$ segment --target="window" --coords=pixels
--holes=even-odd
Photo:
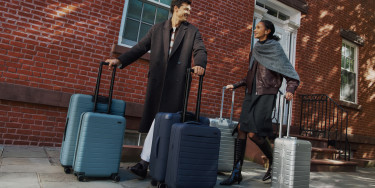
[[[357,77],[357,46],[349,42],[344,40],[342,43],[341,62],[341,80],[340,95],[340,99],[346,101],[356,103]]]
[[[149,30],[155,23],[159,23],[164,21],[168,19],[171,0],[126,0],[120,33],[119,43],[123,45],[133,46],[146,35]]]
[[[262,3],[257,1],[256,4],[256,5],[266,9],[267,10],[267,14],[271,15],[275,17],[284,21],[289,19],[290,17],[284,14],[279,11],[272,8]]]

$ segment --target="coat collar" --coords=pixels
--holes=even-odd
[[[169,58],[165,58],[168,59],[174,54],[174,53],[177,49],[185,35],[185,33],[188,27],[187,27],[189,23],[188,22],[184,22],[179,26],[177,34],[175,37],[175,40],[172,49],[171,54],[169,54],[170,38],[170,30],[172,29],[171,18],[164,23],[163,41],[164,45],[164,55]]]

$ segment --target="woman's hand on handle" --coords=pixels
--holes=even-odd
[[[286,92],[285,98],[289,101],[293,99],[294,94],[290,92]]]
[[[121,62],[117,59],[107,59],[105,62],[109,63],[109,69],[112,69],[113,67],[113,66],[117,65],[117,66],[121,64]]]
[[[228,85],[227,84],[226,89],[229,89],[231,92],[234,88],[234,85],[230,85],[232,84]]]

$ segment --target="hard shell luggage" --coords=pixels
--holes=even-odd
[[[66,173],[70,173],[70,169],[73,163],[73,159],[77,141],[78,129],[82,113],[87,112],[92,112],[94,108],[94,96],[82,94],[73,94],[70,99],[66,122],[66,125],[62,143],[60,155],[60,162],[63,167]],[[122,116],[124,116],[125,112],[126,105],[125,101],[113,99],[111,107],[111,114]],[[106,97],[98,96],[97,112],[106,112],[108,105],[108,98]]]
[[[168,188],[210,188],[215,186],[217,179],[217,172],[220,143],[220,131],[218,128],[209,126],[201,123],[199,121],[200,101],[203,81],[203,76],[200,76],[196,113],[196,121],[191,121],[173,124],[171,132],[166,176],[165,181]],[[190,72],[186,74],[189,75],[188,83],[190,83]],[[186,104],[183,111],[186,112]]]
[[[108,107],[106,113],[92,112],[85,112],[81,115],[79,127],[78,131],[77,144],[73,161],[73,170],[79,181],[83,181],[85,177],[110,177],[116,181],[120,180],[118,173],[119,168],[124,134],[126,122],[124,116],[111,114],[112,97],[114,80],[116,69],[114,66],[110,88]],[[98,82],[95,94],[94,107],[94,111],[96,108],[97,100],[99,91],[100,79],[103,64],[108,65],[108,63],[101,62],[98,78]]]
[[[287,118],[288,116],[287,131],[287,136],[281,137],[282,131],[282,121],[284,106],[284,101],[280,107],[282,113],[280,113],[280,119],[279,138],[276,139],[274,145],[274,157],[272,167],[272,188],[290,188],[294,187],[303,188],[309,188],[310,173],[311,153],[312,146],[309,141],[302,140],[298,140],[294,137],[289,137],[290,122],[289,113],[289,101],[287,101],[288,107],[287,106],[288,111]],[[285,100],[284,96],[282,100]]]
[[[232,91],[232,95],[231,112],[230,119],[228,119],[222,118],[223,109],[224,103],[224,93],[226,89],[225,85],[222,90],[222,97],[221,104],[220,117],[218,118],[210,118],[210,126],[219,128],[221,132],[220,152],[219,153],[218,171],[221,172],[228,172],[232,170],[233,169],[234,153],[234,147],[233,147],[236,136],[231,134],[233,133],[232,132],[235,127],[238,123],[239,122],[233,121],[232,122],[233,112],[234,98],[235,94],[235,90]]]
[[[182,119],[182,113],[167,113],[161,112],[156,115],[155,119],[154,130],[152,145],[149,168],[150,170],[150,174],[154,180],[160,182],[164,182],[165,178],[167,163],[169,147],[170,137],[172,126],[173,124],[182,122],[181,117]],[[200,121],[203,124],[209,125],[209,122],[208,118],[200,117]],[[192,114],[188,116],[194,116]]]
[[[150,163],[149,170],[150,168],[150,174],[155,181],[163,183],[165,179],[169,147],[170,137],[172,125],[175,123],[182,123],[183,114],[182,112],[172,113],[158,112],[155,118],[154,131],[151,150]],[[193,113],[187,112],[185,116],[187,121],[194,120],[195,116]],[[200,122],[203,124],[209,125],[209,120],[205,117],[200,117]],[[190,84],[186,84],[186,91],[188,91],[188,87],[190,87]],[[185,96],[185,99],[189,94],[188,92]],[[185,104],[188,101],[184,101]]]

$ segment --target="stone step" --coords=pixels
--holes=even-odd
[[[140,160],[140,155],[142,151],[143,146],[129,145],[123,145],[123,147],[121,157],[121,162],[139,162]]]
[[[312,146],[312,147],[323,148],[327,148],[328,146],[328,139],[324,138],[320,138],[304,136],[293,134],[292,134],[289,136],[295,137],[302,140],[307,140],[311,142]]]
[[[338,157],[340,151],[335,149],[327,148],[312,147],[311,156],[312,159],[336,159],[334,158]]]
[[[311,162],[311,167],[310,171],[313,172],[355,172],[356,170],[357,164],[356,162],[348,161],[335,160],[325,159],[312,159]]]
[[[359,167],[367,168],[370,167],[375,167],[375,159],[351,159],[351,161],[356,162],[357,162]]]

